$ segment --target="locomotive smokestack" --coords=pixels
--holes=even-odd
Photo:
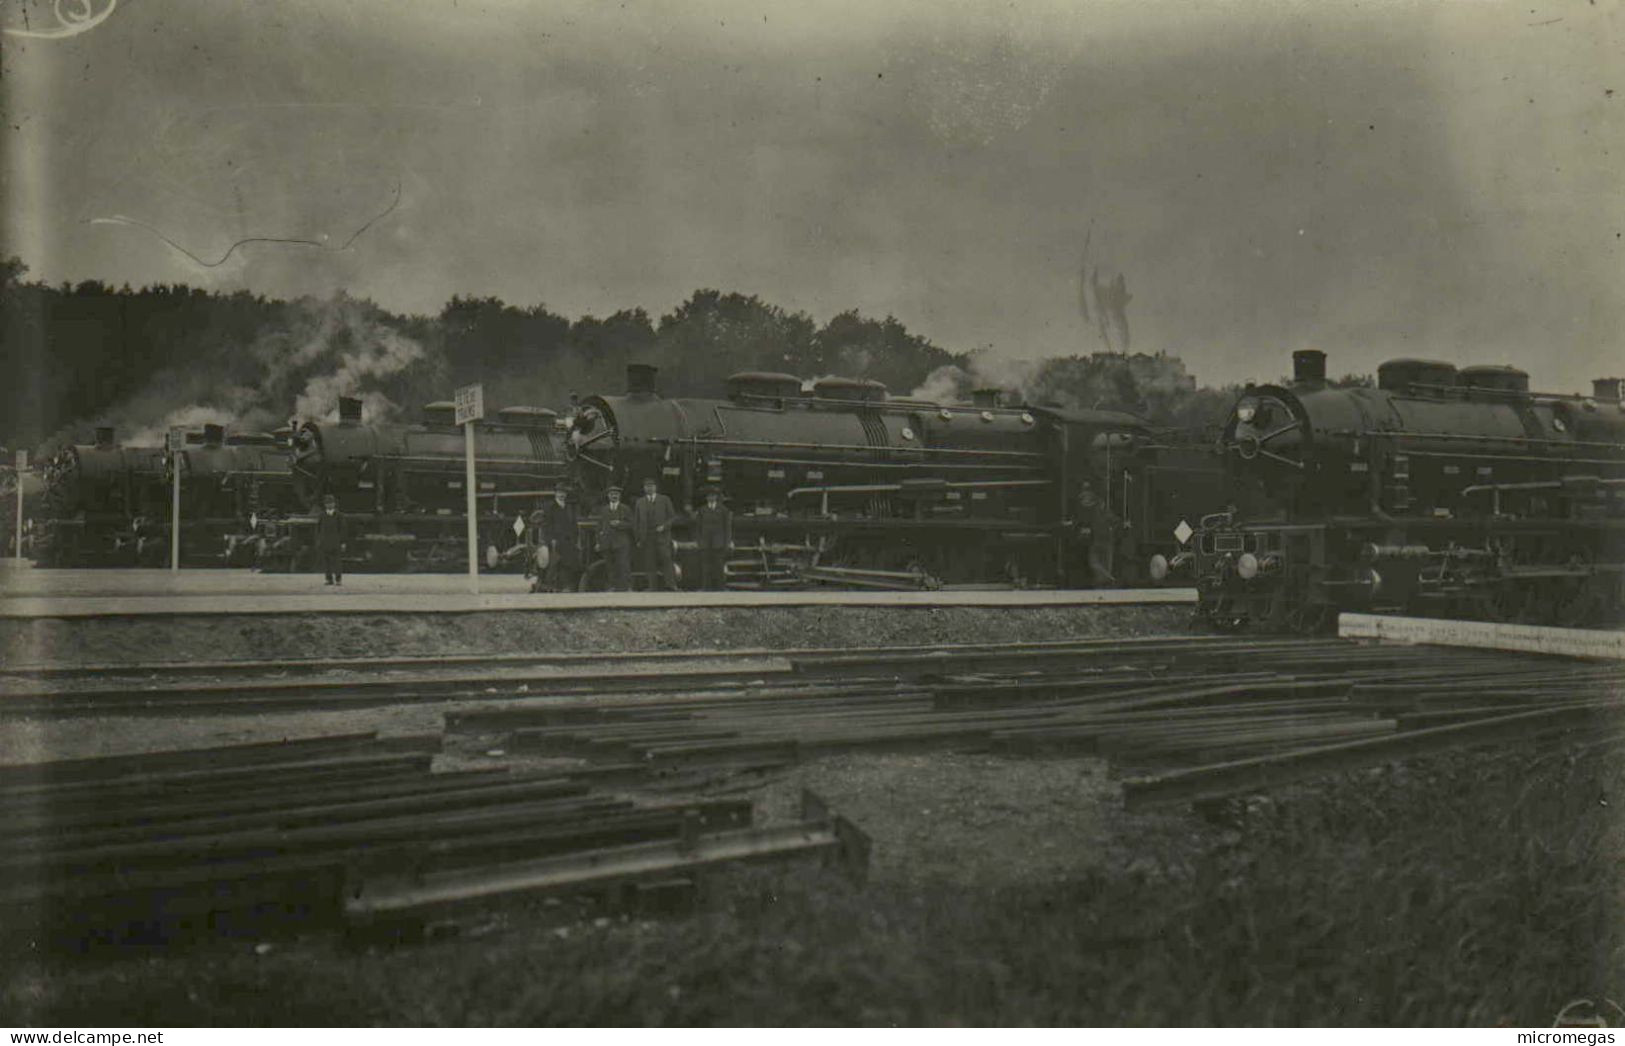
[[[204,443],[210,446],[220,446],[225,441],[225,428],[219,424],[207,423],[204,427]]]
[[[339,397],[339,419],[341,424],[360,424],[362,420],[362,400],[351,397]]]
[[[980,388],[972,391],[972,404],[979,408],[996,408],[1000,406],[1001,390],[997,388]]]
[[[628,364],[626,370],[628,395],[645,395],[652,396],[657,394],[656,385],[656,377],[658,373],[658,367],[650,364]]]
[[[1326,379],[1326,354],[1320,350],[1306,349],[1292,352],[1294,383],[1324,383]]]
[[[1621,388],[1625,379],[1615,377],[1593,379],[1594,398],[1601,402],[1612,404],[1618,404],[1621,399]]]
[[[95,429],[95,445],[99,447],[109,448],[115,445],[115,429],[110,426],[100,426]]]

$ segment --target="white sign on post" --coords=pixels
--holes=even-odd
[[[455,422],[460,425],[468,422],[482,419],[484,415],[483,400],[483,384],[475,384],[468,386],[460,387],[456,390],[454,402],[455,414]]]
[[[472,591],[477,594],[479,565],[474,433],[473,422],[483,418],[483,386],[478,383],[456,389],[454,401],[456,423],[463,426],[465,437],[465,483],[469,578]]]
[[[166,442],[172,475],[171,562],[171,571],[179,571],[180,518],[180,498],[182,461],[181,454],[185,446],[185,430],[177,427],[169,430]]]

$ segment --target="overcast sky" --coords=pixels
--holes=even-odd
[[[4,37],[4,248],[48,281],[177,282],[285,296],[346,290],[396,309],[435,312],[451,294],[491,295],[576,316],[642,305],[658,316],[701,286],[748,292],[823,320],[845,308],[892,315],[945,347],[1023,359],[1103,348],[1077,307],[1081,261],[1126,278],[1133,350],[1177,352],[1204,382],[1277,377],[1293,348],[1322,347],[1334,372],[1365,371],[1394,354],[1519,364],[1545,389],[1588,389],[1593,375],[1625,372],[1625,183],[1625,26],[1617,0],[1425,3],[1199,3],[1183,0],[1043,4],[911,2],[473,2],[469,0],[121,0],[100,24],[70,37]],[[51,3],[27,0],[4,13],[6,30],[49,31]],[[331,249],[251,242],[206,268],[140,225],[140,221],[210,263],[245,236],[318,240]],[[346,250],[335,249],[386,209]]]

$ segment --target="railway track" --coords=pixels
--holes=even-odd
[[[894,648],[435,659],[138,667],[148,678],[134,685],[126,665],[10,677],[0,715],[39,717],[212,714],[422,704],[438,710],[440,729],[397,739],[358,733],[280,743],[0,767],[0,910],[42,912],[51,932],[80,942],[234,926],[222,911],[324,918],[359,932],[416,927],[464,908],[553,891],[636,898],[680,891],[703,870],[738,861],[814,857],[860,870],[868,848],[861,832],[812,798],[796,824],[755,824],[749,791],[804,759],[845,751],[943,748],[1026,756],[1076,752],[1107,760],[1131,809],[1223,799],[1415,755],[1516,741],[1595,746],[1625,742],[1625,664],[1492,651],[1365,645],[1335,639],[1246,639],[1208,636]],[[509,759],[507,767],[447,768],[445,751],[496,750]]]

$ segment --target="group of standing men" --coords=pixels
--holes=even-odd
[[[659,492],[657,481],[651,477],[643,481],[643,494],[631,506],[622,501],[622,488],[615,484],[606,489],[607,503],[594,515],[597,547],[605,562],[609,591],[631,590],[633,553],[637,552],[650,589],[679,590],[672,527],[680,518],[669,496]],[[531,515],[532,542],[536,545],[537,578],[532,591],[576,591],[585,558],[579,514],[565,489],[559,488],[552,505]],[[706,504],[694,513],[693,528],[700,552],[701,587],[714,590],[724,587],[723,567],[732,539],[731,512],[721,504],[719,492],[713,488],[706,491]]]

